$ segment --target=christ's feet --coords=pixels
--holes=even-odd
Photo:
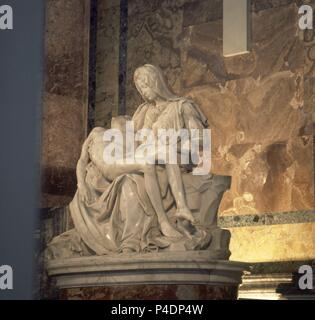
[[[193,224],[194,222],[195,224],[195,219],[192,214],[189,208],[187,207],[182,207],[184,208],[179,208],[175,214],[175,215],[177,218],[181,218],[187,220]]]
[[[160,224],[161,230],[163,234],[164,235],[168,237],[175,238],[181,238],[183,235],[179,232],[173,227],[172,226],[167,220],[164,220],[160,222]]]

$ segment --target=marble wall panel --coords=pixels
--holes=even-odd
[[[95,114],[95,126],[109,127],[111,117],[117,114],[119,99],[119,47],[120,25],[120,8],[119,1],[114,0],[110,1],[100,0],[102,1],[98,1],[97,23],[98,27],[97,33],[96,56],[96,81]]]
[[[46,6],[45,75],[44,100],[42,127],[42,196],[41,207],[48,207],[62,206],[68,204],[74,194],[76,187],[75,168],[86,133],[87,125],[88,77],[89,42],[90,0],[71,0],[67,1],[57,0],[48,0]]]
[[[220,210],[221,214],[254,214],[268,212],[279,212],[309,209],[314,208],[313,148],[312,129],[314,106],[311,102],[313,80],[306,75],[304,66],[305,46],[299,34],[297,22],[297,5],[292,1],[280,2],[264,1],[264,3],[252,2],[252,48],[249,54],[226,58],[222,57],[222,19],[185,27],[182,35],[183,39],[181,48],[182,92],[197,101],[209,119],[213,139],[212,172],[233,175],[232,190],[225,195]]]
[[[251,48],[250,53],[227,58],[223,58],[223,38],[223,23],[221,19],[200,24],[188,26],[183,29],[181,46],[182,84],[183,88],[189,88],[196,85],[210,84],[215,85],[223,84],[227,81],[251,76],[256,79],[261,79],[276,72],[303,68],[304,59],[303,42],[298,38],[297,9],[295,4],[251,13]]]
[[[222,54],[222,1],[191,0],[167,1],[130,0],[128,6],[127,73],[126,98],[128,115],[133,113],[142,101],[133,84],[133,74],[135,69],[145,63],[157,64],[162,68],[173,90],[178,94],[193,98],[200,106],[207,116],[211,127],[213,140],[212,171],[218,174],[229,174],[233,176],[232,189],[225,195],[219,212],[225,216],[230,215],[262,214],[268,212],[288,212],[298,210],[309,210],[314,208],[314,149],[313,145],[315,101],[313,71],[313,32],[301,33],[298,28],[298,8],[302,1],[286,0],[269,0],[251,1],[251,50],[249,54],[226,58]]]
[[[295,224],[279,225],[255,227],[233,228],[230,229],[232,235],[230,249],[232,253],[230,260],[234,261],[255,262],[282,261],[287,261],[314,260],[315,256],[315,223],[302,223],[300,224]]]
[[[312,118],[307,128],[305,128],[305,134],[311,134],[315,135],[315,107],[314,109],[315,101],[315,35],[314,30],[310,30],[300,31],[300,37],[303,41],[304,45],[305,56],[304,73],[304,91],[305,95],[304,106],[307,111],[312,114]],[[313,8],[315,11],[315,1],[309,1]]]
[[[222,19],[223,11],[223,0],[193,0],[189,1],[184,1],[184,15],[183,26],[185,27],[199,24],[211,21]],[[296,3],[297,5],[301,5],[306,2],[302,0],[250,0],[250,12],[257,12],[268,9],[272,9]],[[314,3],[314,1],[310,0],[309,3]]]

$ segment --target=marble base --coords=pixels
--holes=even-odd
[[[214,260],[214,253],[206,251],[174,252],[104,256],[93,256],[49,261],[47,267],[48,275],[55,278],[57,287],[61,290],[61,298],[65,299],[78,296],[96,299],[98,296],[102,299],[128,299],[135,298],[150,299],[154,297],[161,299],[174,299],[178,298],[197,299],[232,299],[237,297],[237,289],[242,280],[243,271],[248,270],[249,266],[244,263]]]
[[[178,285],[172,284],[164,285],[149,284],[145,285],[127,285],[115,286],[117,285],[98,287],[74,288],[60,290],[60,294],[59,299],[64,300],[236,300],[238,295],[238,286],[236,285],[227,286],[223,285],[207,285],[203,284],[191,285]]]

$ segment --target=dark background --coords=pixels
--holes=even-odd
[[[40,169],[39,163],[40,141],[40,124],[42,101],[43,55],[44,5],[45,1],[39,0],[1,0],[0,5],[10,5],[13,9],[13,30],[0,30],[0,168],[0,265],[9,265],[13,267],[13,290],[0,291],[0,299],[31,299],[33,291],[35,244],[35,233],[37,212]]]

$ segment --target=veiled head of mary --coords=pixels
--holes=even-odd
[[[137,68],[134,74],[134,81],[137,89],[145,101],[150,102],[155,101],[159,99],[168,100],[173,100],[177,98],[171,91],[169,88],[161,70],[157,67],[149,64],[144,65],[144,66]]]

